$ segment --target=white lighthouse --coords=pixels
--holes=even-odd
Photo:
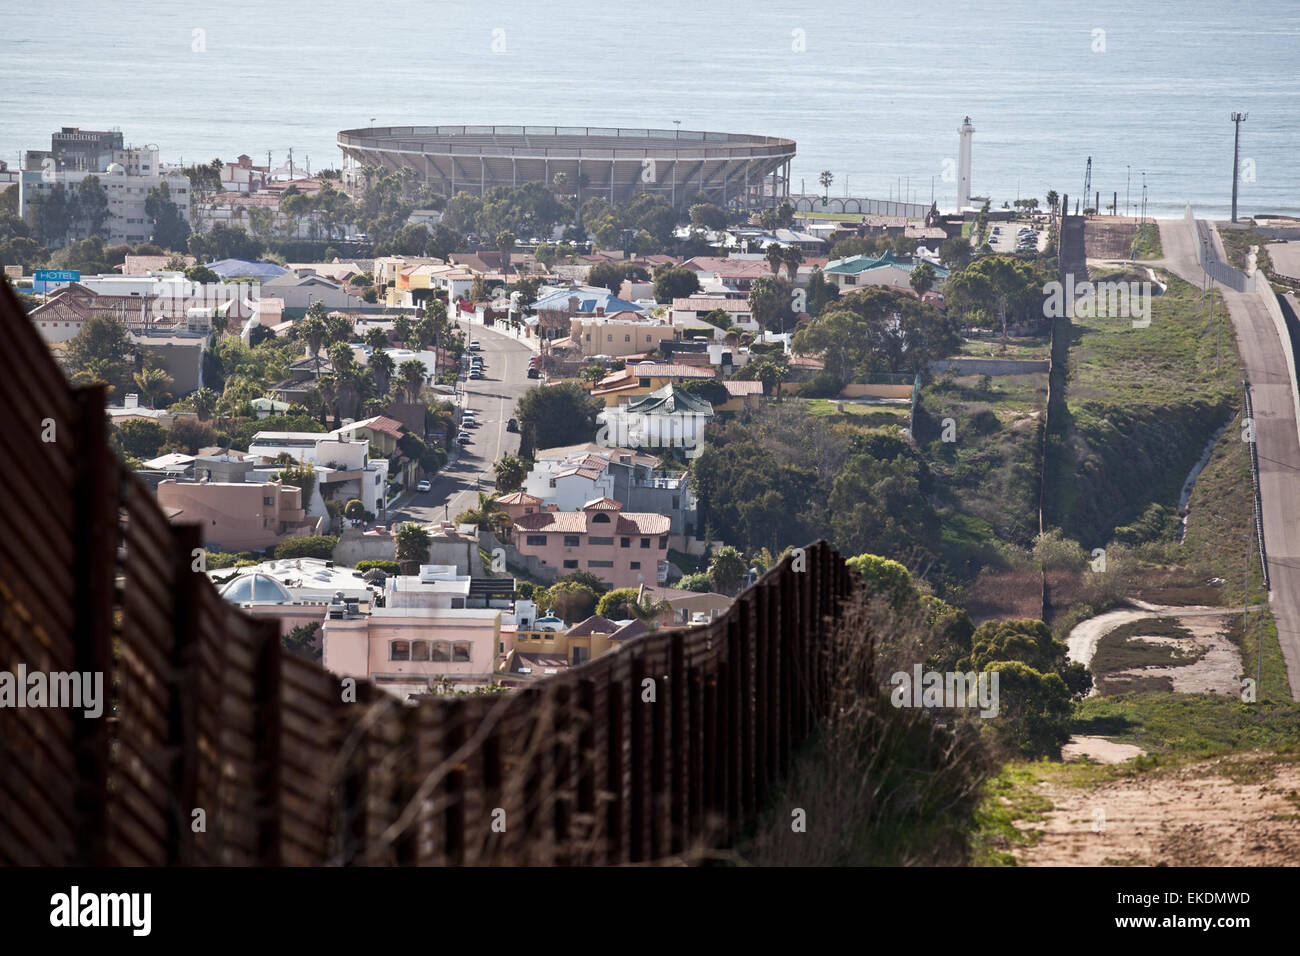
[[[975,130],[968,115],[958,129],[959,137],[958,177],[957,184],[957,211],[964,209],[970,204],[970,182],[972,137]]]

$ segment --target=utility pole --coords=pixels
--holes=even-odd
[[[1234,123],[1234,148],[1231,215],[1231,222],[1235,224],[1238,218],[1237,213],[1238,185],[1239,162],[1238,158],[1239,152],[1239,144],[1240,124],[1248,118],[1248,113],[1242,112],[1232,112],[1231,119]]]

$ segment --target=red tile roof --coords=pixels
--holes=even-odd
[[[588,511],[571,512],[546,512],[524,515],[515,521],[516,528],[526,532],[584,535],[590,532]],[[615,534],[661,535],[668,534],[671,526],[671,519],[664,515],[649,513],[619,512],[614,523]],[[597,525],[594,530],[604,530],[603,526]]]
[[[496,500],[498,504],[505,505],[518,505],[539,504],[544,500],[520,490],[503,496]]]
[[[685,262],[683,266],[697,272],[715,273],[724,278],[754,278],[772,274],[771,265],[764,259],[744,259],[709,257],[696,257]]]
[[[589,636],[594,634],[611,635],[619,630],[619,626],[614,622],[598,615],[593,615],[576,624],[566,632],[566,636],[573,637]]]

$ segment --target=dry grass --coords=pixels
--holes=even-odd
[[[922,630],[899,621],[891,611],[870,603],[861,592],[844,617],[837,639],[842,661],[836,671],[832,715],[815,741],[797,758],[785,787],[774,793],[751,838],[737,849],[749,864],[772,866],[957,865],[971,861],[970,837],[983,786],[993,769],[990,755],[971,723],[959,721],[952,730],[938,726],[925,710],[895,709],[878,691],[879,677],[907,662],[926,659]],[[887,646],[878,638],[888,633]]]

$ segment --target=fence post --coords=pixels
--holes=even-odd
[[[696,783],[696,767],[690,759],[692,754],[691,739],[687,734],[690,716],[687,711],[695,682],[698,678],[698,668],[692,668],[688,674],[685,662],[685,636],[682,631],[673,632],[670,645],[669,681],[672,690],[670,720],[668,732],[670,766],[668,770],[669,830],[668,852],[678,855],[685,850],[688,838],[689,796],[693,791]]]
[[[192,551],[202,546],[202,535],[198,524],[172,525],[170,544],[172,559],[170,590],[172,598],[172,659],[171,664],[168,749],[173,755],[171,779],[175,796],[172,814],[168,822],[167,864],[187,866],[216,861],[220,858],[220,846],[199,854],[187,816],[198,802],[201,757],[199,745],[200,706],[201,575],[192,570]],[[216,829],[212,835],[215,840],[224,830]],[[216,808],[208,807],[206,812],[215,814]]]
[[[606,823],[605,860],[607,864],[617,864],[628,859],[625,792],[625,725],[629,683],[621,679],[611,678],[607,692],[608,731],[607,738],[607,774],[605,782],[609,795],[609,801],[606,810]]]
[[[258,782],[260,793],[259,808],[263,815],[259,831],[259,864],[263,866],[278,866],[282,864],[283,832],[282,815],[285,811],[282,783],[283,754],[282,675],[281,646],[278,620],[262,619],[254,622],[250,630],[258,648],[253,680],[254,698],[257,702],[255,732],[260,742]],[[204,580],[199,587],[211,587]]]
[[[741,648],[745,645],[741,635],[741,628],[735,617],[727,621],[727,830],[724,839],[733,840],[740,829],[741,815],[741,784],[745,771],[745,738],[744,713],[745,663]]]
[[[598,825],[596,817],[596,781],[601,761],[596,747],[597,705],[597,693],[595,683],[590,677],[584,677],[578,681],[578,706],[582,723],[578,738],[577,758],[578,762],[575,821],[580,824],[583,836],[584,851],[575,862],[582,864],[591,864],[599,858]]]
[[[112,655],[111,648],[115,598],[118,464],[108,449],[104,386],[91,386],[74,391],[76,412],[74,461],[75,517],[73,530],[75,615],[74,626],[75,669],[79,672],[103,674],[104,692],[111,701],[113,693]],[[107,843],[108,832],[109,712],[94,719],[77,714],[74,719],[76,765],[78,776],[77,804],[79,821],[76,858],[88,866],[109,866]],[[10,507],[21,508],[20,502],[10,502]]]

